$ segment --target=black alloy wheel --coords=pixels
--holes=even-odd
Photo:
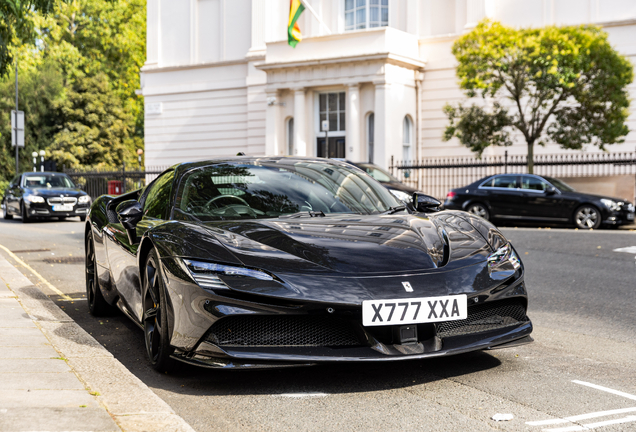
[[[486,220],[489,220],[490,216],[489,212],[487,208],[484,204],[480,203],[474,203],[470,205],[469,205],[466,211],[473,214],[481,217]]]
[[[27,212],[26,207],[22,201],[21,206],[21,213],[22,223],[28,223],[29,221],[28,213]]]
[[[598,229],[600,226],[602,221],[602,217],[599,210],[595,207],[591,205],[583,205],[576,210],[574,214],[574,222],[577,228],[582,229]]]
[[[85,262],[86,284],[86,293],[89,312],[94,316],[99,317],[107,315],[114,309],[105,301],[99,286],[99,281],[97,271],[97,267],[92,232],[91,232],[86,236],[85,249]]]
[[[8,214],[8,207],[6,201],[4,203],[3,209],[4,208],[3,212],[3,216],[5,220],[11,220],[13,219],[13,215]]]
[[[169,357],[175,349],[169,346],[168,329],[168,325],[166,309],[166,298],[165,287],[159,266],[159,261],[156,253],[153,249],[149,254],[145,268],[143,298],[143,322],[147,354],[153,368],[159,372],[168,372],[174,369],[175,364],[175,360]]]

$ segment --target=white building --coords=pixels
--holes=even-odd
[[[250,155],[297,155],[343,157],[356,161],[370,160],[386,168],[392,160],[470,155],[470,151],[456,142],[441,141],[447,121],[441,107],[464,99],[455,76],[455,60],[451,53],[452,42],[486,16],[508,25],[521,27],[594,23],[604,26],[614,47],[633,60],[636,56],[636,0],[307,0],[327,26],[321,26],[307,9],[298,22],[304,38],[294,49],[287,44],[288,0],[147,0],[147,60],[141,75],[141,93],[146,98],[145,137],[146,166],[169,165],[181,161],[233,155],[240,151]],[[624,144],[609,147],[613,151],[633,151],[636,145],[636,132],[630,132]],[[563,153],[557,145],[535,149],[536,153]],[[525,154],[525,144],[521,141],[508,152]],[[321,120],[329,119],[329,133],[321,131]],[[636,113],[629,118],[629,129],[636,130]],[[491,148],[490,155],[504,151],[500,148]],[[630,87],[636,101],[636,85]]]

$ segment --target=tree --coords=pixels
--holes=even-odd
[[[445,142],[454,137],[479,155],[490,145],[507,146],[512,144],[511,134],[516,130],[523,135],[528,148],[528,172],[533,173],[534,144],[544,145],[551,141],[567,149],[580,149],[589,144],[597,146],[604,150],[606,145],[623,142],[623,138],[629,131],[625,123],[628,114],[629,100],[627,86],[633,81],[633,67],[629,61],[614,50],[607,40],[607,34],[595,26],[546,27],[535,29],[514,29],[485,19],[473,31],[458,39],[453,46],[452,51],[459,63],[457,70],[460,86],[469,98],[481,96],[484,102],[467,107],[461,105],[443,107],[450,122],[444,133]]]

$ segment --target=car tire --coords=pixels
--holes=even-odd
[[[173,370],[175,366],[175,360],[170,357],[175,349],[169,344],[166,292],[161,270],[159,266],[159,260],[156,253],[153,248],[149,254],[144,269],[143,294],[142,300],[143,304],[143,323],[146,351],[152,367],[159,372],[165,373]]]
[[[8,214],[8,207],[5,201],[3,208],[4,206],[3,215],[4,219],[7,220],[11,220],[13,219],[13,215]]]
[[[583,205],[576,209],[573,218],[575,226],[580,229],[597,229],[601,226],[602,218],[600,211],[594,206],[590,205]]]
[[[64,221],[66,220],[66,216],[59,216],[58,219],[60,221]]]
[[[114,311],[113,307],[108,304],[104,298],[99,285],[99,278],[97,272],[97,266],[92,232],[91,232],[86,236],[85,247],[85,263],[86,285],[86,294],[89,311],[93,316],[100,317],[109,315]]]
[[[466,211],[473,214],[481,217],[486,220],[490,220],[490,214],[488,210],[487,206],[481,203],[471,203],[466,209]]]
[[[28,223],[29,221],[29,217],[27,213],[26,207],[25,207],[24,203],[21,203],[21,213],[22,223]]]
[[[81,222],[85,222],[86,220],[86,216],[79,216]]]

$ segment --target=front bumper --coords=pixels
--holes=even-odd
[[[86,216],[90,209],[90,204],[75,204],[72,211],[54,211],[52,206],[45,203],[29,203],[24,205],[29,217],[39,218],[68,217]]]

